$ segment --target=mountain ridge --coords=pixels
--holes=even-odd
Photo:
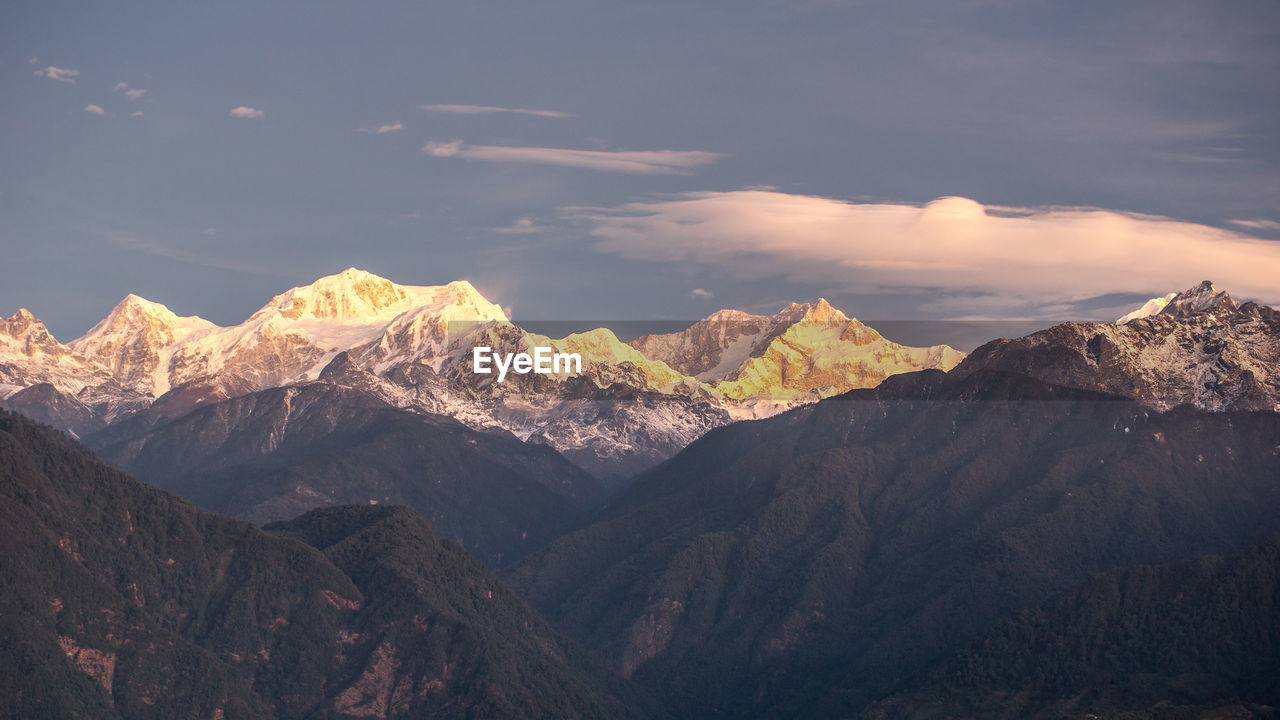
[[[710,322],[760,322],[769,326],[728,355],[719,347],[703,348],[725,366],[721,377],[702,379],[672,367],[659,349],[663,340],[623,343],[606,327],[552,339],[520,328],[465,280],[438,286],[404,286],[362,270],[351,268],[278,294],[238,326],[220,327],[196,316],[179,317],[160,304],[129,294],[102,321],[68,345],[59,344],[29,312],[18,313],[0,331],[0,402],[37,412],[42,419],[82,435],[128,419],[139,427],[165,422],[203,405],[259,390],[314,381],[324,374],[335,385],[349,380],[393,405],[453,417],[477,429],[496,427],[553,447],[601,478],[625,478],[663,460],[709,429],[739,418],[764,416],[852,388],[873,385],[891,373],[954,365],[962,354],[941,346],[917,350],[892,343],[825,302],[795,303],[768,317],[725,310],[697,323],[684,336],[692,338]],[[584,357],[581,375],[519,376],[502,383],[470,372],[470,348],[483,344],[503,352],[522,352],[541,345]],[[20,391],[42,382],[53,387],[18,395]],[[336,361],[342,371],[325,372]]]
[[[464,550],[438,536],[423,518],[407,508],[349,506],[319,510],[269,531],[195,507],[190,502],[127,477],[57,432],[0,410],[0,548],[5,558],[5,582],[0,585],[0,715],[27,718],[201,718],[299,720],[303,718],[642,717],[646,705],[572,643],[563,639]]]
[[[616,495],[595,522],[521,561],[507,576],[557,627],[579,639],[636,682],[663,693],[674,711],[697,717],[845,717],[920,672],[998,620],[1108,569],[1236,550],[1280,533],[1276,519],[1279,416],[1268,412],[1207,412],[1184,406],[1161,414],[1130,398],[1052,384],[1024,375],[984,369],[965,376],[929,371],[894,376],[872,390],[856,390],[775,416],[714,429]]]
[[[953,370],[962,376],[982,368],[1027,374],[1057,385],[1101,390],[1133,398],[1161,411],[1186,403],[1205,410],[1280,410],[1280,311],[1251,302],[1240,303],[1206,281],[1173,296],[1158,312],[1119,323],[1063,323],[1021,338],[994,340],[976,349]]]

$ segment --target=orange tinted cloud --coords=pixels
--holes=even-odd
[[[746,279],[779,276],[850,292],[921,290],[943,293],[983,293],[987,303],[1032,303],[1044,309],[1116,292],[1161,293],[1185,288],[1208,277],[1238,297],[1280,302],[1280,244],[1224,229],[1168,218],[1088,208],[988,208],[967,198],[947,197],[924,204],[857,203],[764,190],[687,193],[672,199],[633,203],[614,209],[576,208],[565,211],[570,218],[589,221],[597,250],[633,258],[707,265]]]

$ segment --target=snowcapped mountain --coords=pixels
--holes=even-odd
[[[91,364],[105,368],[122,387],[150,395],[161,395],[170,389],[170,360],[175,349],[193,336],[215,330],[217,325],[198,317],[179,317],[163,305],[129,294],[106,317],[83,336],[71,342],[68,347]]]
[[[706,382],[721,380],[747,360],[766,337],[770,336],[775,323],[775,317],[748,314],[742,311],[725,309],[715,312],[681,332],[638,337],[629,343],[647,357],[662,360],[676,370]]]
[[[442,333],[450,321],[506,320],[500,308],[484,299],[469,283],[462,281],[434,287],[404,286],[355,268],[279,294],[240,325],[197,335],[174,351],[170,374],[172,386],[222,374],[244,379],[257,390],[315,378],[335,355],[389,336],[421,341],[424,328]]]
[[[101,382],[106,380],[105,373],[96,375],[87,362],[70,348],[57,341],[41,321],[24,308],[7,318],[0,319],[0,383],[7,387],[9,392],[40,383],[48,383],[62,391],[75,393],[94,380]]]
[[[469,283],[462,281],[436,287],[403,286],[355,268],[279,294],[239,326],[221,327],[199,317],[179,317],[163,305],[130,294],[85,335],[63,346],[30,312],[22,310],[0,324],[0,398],[11,407],[20,407],[19,401],[34,402],[30,395],[18,396],[21,390],[46,383],[52,387],[40,391],[39,397],[54,399],[68,419],[59,422],[56,415],[41,417],[55,425],[81,434],[153,404],[158,414],[174,418],[196,407],[250,392],[315,378],[329,361],[339,353],[415,324],[442,328],[452,320],[506,320],[500,308],[484,299]]]
[[[1185,291],[1154,300],[1116,323],[1064,323],[1019,339],[993,341],[974,351],[955,371],[965,376],[981,367],[1016,372],[1064,386],[1096,390],[1133,398],[1162,411],[1185,403],[1207,410],[1280,410],[1280,311],[1250,302],[1242,304],[1206,281]],[[1163,301],[1162,309],[1151,315],[1140,314]]]
[[[1150,299],[1140,307],[1121,317],[1115,322],[1118,324],[1124,324],[1130,321],[1147,317],[1157,314],[1163,310],[1168,304],[1172,300],[1179,294],[1175,292],[1171,292],[1164,296]]]
[[[451,416],[474,428],[501,428],[526,441],[549,444],[601,477],[626,475],[662,461],[710,429],[741,417],[759,417],[855,388],[873,386],[891,374],[927,368],[951,368],[963,355],[949,347],[909,348],[892,342],[823,301],[792,305],[769,317],[723,309],[680,333],[622,342],[605,327],[557,339],[530,333],[510,322],[503,311],[464,280],[437,286],[405,286],[354,268],[278,294],[241,324],[224,328],[198,317],[180,317],[162,305],[130,294],[84,336],[63,346],[29,313],[22,311],[0,325],[0,399],[81,435],[130,416],[107,433],[115,442],[129,432],[143,432],[203,406],[274,387],[319,381],[360,390],[398,407]],[[582,356],[582,372],[508,375],[503,382],[471,371],[472,349],[484,345],[499,353],[528,352],[539,346]]]
[[[907,347],[886,339],[876,331],[820,299],[814,304],[793,303],[772,317],[754,315],[723,309],[679,333],[639,337],[630,343],[649,356],[660,359],[710,385],[730,401],[735,417],[767,416],[784,409],[859,388],[874,387],[890,375],[924,369],[951,370],[965,355],[949,346]]]
[[[0,320],[0,406],[17,411],[56,427],[80,434],[96,430],[118,416],[150,404],[145,396],[122,387],[106,368],[90,361],[70,347],[57,341],[42,322],[24,308],[10,317]]]
[[[694,379],[678,373],[663,362],[648,359],[604,328],[556,339],[526,331],[506,321],[450,322],[447,334],[432,341],[424,352],[380,344],[372,357],[366,345],[331,363],[319,379],[361,386],[391,403],[454,417],[475,428],[497,427],[528,441],[549,444],[581,466],[606,479],[627,475],[662,461],[710,429],[730,421],[722,396]],[[556,352],[577,353],[582,357],[581,372],[544,374],[510,374],[500,383],[495,376],[472,372],[472,347],[487,346],[500,353],[532,352],[535,347],[547,347]],[[388,356],[396,357],[395,361],[378,360]]]

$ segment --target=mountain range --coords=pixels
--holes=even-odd
[[[1280,535],[1280,413],[1209,412],[1186,406],[1164,413],[1119,396],[1058,386],[1027,376],[984,369],[963,375],[933,371],[894,376],[873,390],[858,390],[777,416],[715,429],[614,497],[593,523],[521,561],[507,576],[536,609],[635,682],[658,691],[680,717],[851,717],[1016,614],[1109,570],[1242,550]]]
[[[321,380],[362,390],[398,407],[452,417],[475,429],[501,428],[525,440],[548,444],[600,478],[623,478],[664,460],[708,430],[740,418],[764,416],[854,388],[873,386],[891,374],[929,368],[951,369],[964,355],[948,347],[909,348],[892,342],[824,302],[791,305],[772,317],[723,310],[674,335],[642,337],[627,344],[603,328],[555,339],[524,331],[465,280],[431,287],[401,285],[360,270],[350,269],[278,295],[238,326],[220,327],[198,317],[179,317],[164,306],[130,294],[85,335],[65,345],[56,341],[40,321],[24,309],[0,323],[0,398],[4,404],[83,437],[142,413],[153,425],[176,418],[200,406],[267,389]],[[502,383],[470,371],[471,348],[482,344],[509,353],[541,345],[583,356],[582,373],[514,376]]]
[[[993,340],[964,358],[948,348],[903,348],[821,301],[765,316],[722,310],[680,332],[621,341],[607,329],[551,338],[525,331],[463,283],[416,289],[350,270],[280,295],[241,326],[221,328],[129,298],[84,338],[62,346],[25,310],[4,321],[0,352],[6,406],[72,430],[103,459],[210,509],[268,524],[261,528],[209,512],[123,476],[70,440],[13,415],[0,416],[0,517],[7,566],[0,693],[13,716],[160,717],[159,691],[189,717],[443,717],[466,716],[998,718],[1027,717],[1274,717],[1277,693],[1276,539],[1280,537],[1280,417],[1276,379],[1280,330],[1274,309],[1237,301],[1207,283],[1154,299],[1115,323],[1062,323],[1025,337]],[[584,356],[581,375],[513,375],[504,383],[470,373],[464,359],[476,343],[509,351],[547,345]]]

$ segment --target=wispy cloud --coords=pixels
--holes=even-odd
[[[712,292],[703,288],[694,288],[689,292],[689,296],[693,299],[703,301],[710,300],[715,296]]]
[[[1230,224],[1252,230],[1261,230],[1275,232],[1280,232],[1280,222],[1272,220],[1260,219],[1250,220],[1238,219],[1228,220]]]
[[[265,111],[247,106],[238,106],[233,108],[229,111],[229,115],[236,118],[247,119],[260,119],[265,117]]]
[[[552,110],[517,108],[506,108],[502,107],[458,104],[430,104],[421,106],[421,109],[432,112],[470,115],[500,113],[519,114],[550,118],[568,118],[573,116],[567,113]]]
[[[922,292],[939,299],[936,312],[1013,316],[1060,312],[1063,306],[1112,293],[1161,293],[1184,289],[1207,277],[1237,296],[1280,302],[1280,244],[1224,229],[1174,219],[1089,208],[988,208],[965,198],[943,198],[921,205],[852,202],[768,191],[695,192],[671,199],[632,203],[616,208],[567,208],[565,217],[587,223],[600,251],[625,257],[707,267],[742,279],[782,278],[845,292]]]
[[[374,127],[363,128],[359,128],[358,131],[363,133],[380,134],[402,131],[405,128],[401,122],[397,121],[390,124],[385,124]]]
[[[131,101],[136,101],[148,92],[144,89],[138,89],[129,89],[125,91],[125,96]]]
[[[504,163],[526,163],[579,168],[610,172],[637,174],[687,174],[724,156],[714,152],[661,150],[649,151],[595,151],[558,148],[468,145],[459,139],[449,142],[427,142],[422,151],[434,157],[460,157],[465,159]]]
[[[105,113],[103,108],[95,104],[88,104],[83,109],[84,112],[97,115],[104,115]]]
[[[34,74],[57,81],[71,84],[75,84],[80,73],[78,70],[62,68],[50,65],[42,70],[36,70]]]
[[[117,92],[123,90],[127,90],[130,86],[124,82],[119,82],[114,86],[113,91]]]
[[[492,228],[492,231],[500,234],[513,235],[522,235],[542,233],[548,231],[549,227],[536,225],[530,218],[524,217],[515,221],[512,225],[503,227]]]
[[[422,149],[424,153],[434,157],[449,157],[457,155],[461,152],[463,144],[462,140],[456,140],[449,142],[444,142],[432,141],[425,144]]]
[[[234,271],[269,277],[280,277],[279,273],[269,269],[258,263],[246,263],[227,260],[189,252],[180,248],[154,243],[132,233],[113,229],[103,229],[99,228],[94,230],[105,238],[107,242],[126,250],[154,256],[196,266]]]
[[[141,111],[135,111],[131,113],[130,114],[131,117],[143,117],[144,113]]]

